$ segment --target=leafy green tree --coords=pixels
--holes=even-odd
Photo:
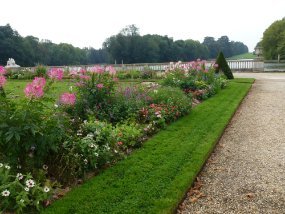
[[[263,36],[262,43],[263,51],[263,55],[265,59],[277,59],[279,55],[284,57],[285,59],[285,18],[281,19],[283,20],[278,20],[273,23],[264,31]]]

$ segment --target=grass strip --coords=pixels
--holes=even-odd
[[[137,150],[127,158],[88,181],[81,186],[75,188],[63,198],[57,201],[41,213],[63,214],[70,213],[172,213],[183,198],[187,190],[192,184],[197,174],[201,169],[223,132],[240,103],[249,90],[253,81],[248,79],[247,81],[235,80],[230,82],[229,87],[222,91],[214,97],[195,107],[189,115],[172,124],[145,143],[143,147]]]

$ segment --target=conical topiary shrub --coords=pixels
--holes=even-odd
[[[228,79],[234,79],[234,77],[230,68],[222,52],[220,52],[216,60],[216,64],[218,65],[216,68],[216,73],[219,73],[217,72],[222,71],[227,78]]]

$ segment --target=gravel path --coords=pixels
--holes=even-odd
[[[236,113],[217,146],[198,178],[195,186],[188,192],[188,196],[182,204],[177,212],[178,214],[185,213],[253,213],[272,213],[285,214],[285,74],[236,74],[236,76],[243,77],[253,77],[257,78],[251,90]]]

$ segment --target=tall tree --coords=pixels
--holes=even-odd
[[[279,55],[285,58],[285,18],[281,19],[283,20],[278,20],[273,23],[267,28],[263,34],[262,44],[263,50],[263,55],[265,59],[277,59]]]

